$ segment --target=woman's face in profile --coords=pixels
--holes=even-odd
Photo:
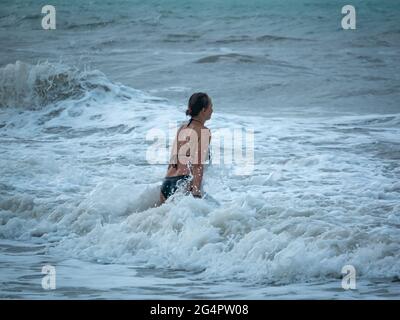
[[[206,120],[209,120],[210,119],[213,112],[213,104],[211,100],[209,107],[205,109],[206,115]]]

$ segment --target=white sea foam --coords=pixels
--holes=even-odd
[[[0,298],[53,297],[116,298],[250,298],[399,297],[400,144],[399,35],[398,16],[400,1],[354,1],[358,16],[357,32],[340,30],[340,7],[336,3],[313,0],[288,2],[276,1],[191,1],[182,6],[176,1],[87,1],[69,0],[58,17],[56,33],[41,30],[40,7],[34,8],[31,1],[5,1],[0,18],[2,52],[0,59]],[[154,142],[144,139],[151,128],[167,132],[171,125],[184,120],[185,103],[192,92],[202,90],[212,95],[215,111],[209,125],[213,135],[213,152],[217,148],[216,138],[220,129],[249,128],[255,131],[255,168],[250,176],[237,176],[237,164],[211,165],[206,172],[204,189],[216,200],[200,200],[179,196],[161,207],[154,207],[167,165],[150,165],[146,160],[146,151]],[[50,262],[57,267],[59,287],[55,292],[43,292],[40,285],[41,265]],[[342,266],[353,263],[357,272],[357,290],[344,292],[340,287]]]
[[[34,66],[18,62],[2,69],[2,108],[0,113],[1,155],[0,237],[7,239],[33,241],[46,244],[50,253],[85,260],[197,271],[202,278],[244,279],[258,282],[281,283],[339,278],[342,267],[347,264],[355,265],[358,275],[365,278],[398,278],[400,274],[400,240],[398,233],[400,224],[399,179],[399,115],[373,115],[358,117],[315,118],[243,117],[216,112],[209,126],[213,133],[223,128],[251,128],[255,130],[255,170],[252,176],[236,176],[232,166],[211,166],[205,176],[205,189],[218,203],[177,195],[160,207],[155,207],[159,194],[159,185],[166,170],[166,166],[146,164],[146,133],[152,128],[168,129],[168,122],[183,120],[183,107],[171,105],[166,101],[110,81],[99,71],[91,71],[91,81],[78,71],[64,79],[83,89],[81,95],[69,95],[36,104],[35,79],[49,79],[49,70],[70,70],[70,67],[47,64]],[[56,97],[63,96],[65,85],[59,82]],[[10,77],[19,81],[17,87],[13,88]]]

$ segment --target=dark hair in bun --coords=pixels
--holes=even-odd
[[[202,109],[206,108],[211,104],[211,100],[209,96],[205,93],[201,92],[197,92],[197,93],[192,94],[189,100],[188,104],[188,108],[186,111],[186,115],[189,116],[194,117],[198,115],[202,110]]]

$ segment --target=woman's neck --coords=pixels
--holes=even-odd
[[[204,125],[205,121],[201,119],[197,118],[193,118],[192,116],[191,120],[194,121],[198,122],[203,125]]]

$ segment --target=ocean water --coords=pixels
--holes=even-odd
[[[400,80],[400,31],[398,23],[400,5],[394,1],[355,1],[358,29],[344,31],[340,26],[342,2],[298,1],[204,1],[118,1],[53,1],[57,11],[57,30],[41,30],[40,1],[1,1],[0,19],[0,298],[51,299],[149,299],[211,298],[222,299],[398,299],[400,295]],[[214,137],[224,130],[254,130],[254,170],[248,175],[237,175],[238,164],[219,164],[214,160],[205,173],[204,189],[216,202],[178,195],[160,207],[155,207],[166,164],[150,164],[146,155],[152,144],[147,135],[154,129],[173,134],[173,126],[185,120],[186,102],[191,92],[208,91],[213,99],[215,111],[209,125]],[[56,268],[57,289],[48,291],[41,289],[42,267],[48,263]],[[352,264],[357,272],[357,290],[342,290],[342,267]],[[219,147],[213,138],[213,152]]]

